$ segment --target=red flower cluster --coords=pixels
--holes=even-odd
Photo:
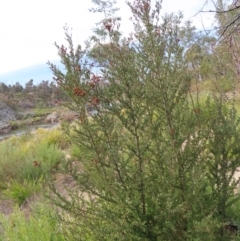
[[[101,77],[100,76],[92,75],[94,76],[90,79],[95,83],[98,83],[101,79]]]
[[[110,32],[112,28],[112,19],[111,18],[107,20],[106,20],[104,24],[104,27]]]
[[[73,92],[76,96],[80,96],[84,97],[86,94],[86,92],[78,87],[74,87]]]
[[[149,3],[143,3],[143,7],[145,11],[149,11]]]
[[[201,108],[194,108],[193,111],[194,113],[199,114],[201,110],[199,109]]]
[[[96,87],[95,86],[95,83],[91,82],[89,82],[89,86],[92,88]]]
[[[41,163],[37,161],[34,161],[33,163],[34,167],[40,167],[41,165]]]
[[[176,131],[172,128],[170,128],[170,133],[172,136],[175,132]]]
[[[80,122],[83,123],[84,123],[85,119],[86,118],[82,116],[82,117],[79,118]]]
[[[57,77],[58,78],[54,77],[53,76],[53,80],[59,85],[62,85],[62,80]]]
[[[100,76],[97,76],[93,74],[92,79],[91,77],[91,82],[89,82],[89,86],[93,88],[95,87],[98,82],[100,82],[101,78]]]
[[[65,55],[67,51],[67,48],[62,45],[59,49],[59,54],[61,55]]]
[[[91,103],[91,104],[95,106],[99,104],[100,101],[99,98],[95,97],[93,97]]]
[[[98,164],[99,161],[96,159],[95,159],[92,161],[96,164]]]
[[[80,72],[81,70],[81,68],[79,64],[76,68],[76,70]]]

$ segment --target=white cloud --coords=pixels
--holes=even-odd
[[[73,28],[73,34],[75,42],[82,44],[91,33],[91,29],[98,20],[96,15],[89,13],[88,9],[91,5],[91,0],[20,0],[10,0],[4,1],[2,0],[0,4],[0,73],[8,72],[25,67],[46,62],[48,59],[52,61],[58,58],[56,48],[52,45],[55,41],[61,44],[65,42],[64,37],[63,26],[67,23],[69,27]],[[203,1],[199,0],[195,1],[187,0],[165,0],[163,3],[163,10],[167,12],[176,12],[179,10],[184,11],[187,18],[189,18],[199,10]],[[129,30],[129,25],[127,22],[130,12],[125,5],[125,0],[118,0],[119,4],[122,8],[120,13],[124,18],[122,30]]]
[[[214,19],[214,15],[211,13],[212,14],[206,13],[200,13],[201,10],[215,10],[211,1],[199,0],[193,0],[195,1],[187,0],[183,0],[179,1],[175,0],[165,0],[167,1],[163,1],[163,5],[162,5],[164,12],[174,12],[176,13],[180,11],[183,12],[184,18],[186,20],[190,20],[197,29],[208,29],[206,30],[212,29],[212,24]]]
[[[1,36],[0,41],[0,73],[27,66],[45,62],[49,59],[57,59],[56,48],[52,45],[56,41],[59,43],[64,43],[64,36],[63,27],[66,23],[73,28],[73,32],[78,34],[76,39],[81,43],[90,33],[89,29],[93,26],[94,20],[89,14],[88,9],[90,5],[87,1],[71,0],[43,0],[39,1],[25,0],[10,0],[6,1],[2,1],[0,5],[0,32]]]

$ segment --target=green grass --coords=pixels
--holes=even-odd
[[[14,180],[12,180],[8,183],[6,183],[6,189],[2,191],[2,197],[8,199],[12,200],[19,206],[20,206],[32,196],[35,194],[39,194],[41,191],[43,187],[43,178],[39,178],[38,180],[33,180],[27,179],[22,182],[24,183],[20,183]]]
[[[45,116],[49,114],[50,114],[56,110],[53,108],[49,108],[37,107],[39,108],[35,108],[33,113],[32,114],[33,117],[38,117]]]
[[[51,175],[58,170],[58,167],[64,159],[63,149],[67,148],[69,144],[67,140],[60,129],[55,129],[49,130],[43,129],[39,129],[33,133],[27,133],[19,137],[15,136],[4,141],[0,142],[0,200],[12,200],[16,206],[13,213],[9,216],[5,216],[0,213],[0,241],[14,240],[23,241],[33,240],[56,241],[66,240],[61,230],[61,227],[54,212],[44,201],[34,205],[33,211],[27,219],[24,213],[18,208],[26,202],[28,206],[32,203],[31,198],[36,195],[42,200],[47,189],[46,184]]]
[[[21,182],[25,179],[37,179],[41,176],[48,177],[58,166],[64,158],[63,154],[59,146],[57,146],[61,144],[63,147],[65,139],[60,130],[44,130],[40,129],[35,132],[27,134],[20,137],[14,137],[10,138],[6,141],[0,142],[0,182],[7,182],[13,179],[17,181]]]
[[[0,234],[0,241],[60,241],[64,241],[66,240],[62,232],[61,225],[58,223],[55,212],[45,203],[37,203],[33,209],[33,214],[28,218],[25,217],[24,213],[20,211],[18,207],[15,208],[13,213],[8,217],[0,214],[0,221],[1,225]]]

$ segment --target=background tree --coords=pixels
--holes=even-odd
[[[3,94],[8,92],[8,86],[4,83],[0,83],[0,92],[3,93]]]
[[[214,33],[218,40],[215,47],[214,46],[213,52],[215,52],[215,57],[218,59],[213,61],[218,64],[215,67],[216,71],[221,78],[223,82],[230,81],[233,86],[234,84],[233,78],[235,80],[239,79],[240,69],[239,49],[240,45],[238,33],[239,25],[239,1],[227,1],[219,0],[214,2],[215,10],[205,11],[206,12],[215,12],[215,17],[217,24],[216,28],[216,32]]]
[[[235,0],[229,1],[230,0],[225,1],[221,0],[219,0],[215,2],[215,5],[216,9],[214,10],[210,10],[210,12],[215,12],[218,20],[221,25],[220,24],[219,32],[221,33],[221,37],[228,35],[230,35],[235,32],[238,32],[239,30],[240,14],[239,15],[240,4],[239,0]]]

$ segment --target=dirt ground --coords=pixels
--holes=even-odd
[[[13,201],[9,200],[0,200],[0,213],[5,214],[3,215],[7,215],[11,214],[12,210],[13,212],[13,208],[14,204]]]

